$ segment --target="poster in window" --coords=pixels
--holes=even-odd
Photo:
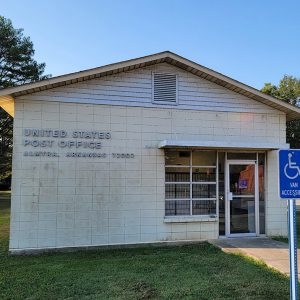
[[[248,187],[248,180],[246,179],[239,179],[238,185],[239,183],[239,189],[247,189]]]

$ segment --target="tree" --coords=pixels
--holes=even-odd
[[[0,15],[0,89],[11,87],[26,83],[37,81],[48,78],[50,75],[43,75],[45,67],[45,63],[37,63],[34,59],[34,48],[30,38],[23,35],[23,29],[15,29],[13,26],[11,21]],[[0,110],[0,183],[10,178],[11,172],[12,142],[13,120],[1,107]]]
[[[296,106],[300,107],[300,79],[292,76],[285,75],[280,81],[278,86],[267,83],[264,86],[261,90],[262,92],[275,97],[281,100]],[[287,142],[290,143],[291,148],[300,148],[300,120],[287,121]]]

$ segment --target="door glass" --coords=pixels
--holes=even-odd
[[[230,191],[232,194],[232,200],[230,200],[230,234],[239,233],[255,233],[255,164],[229,164],[229,177]]]
[[[259,153],[258,156],[258,167],[259,181],[258,179],[259,185],[259,222],[260,234],[265,234],[265,189],[264,185],[265,179],[265,153]]]

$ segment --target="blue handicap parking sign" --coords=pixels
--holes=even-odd
[[[291,149],[289,150],[280,150],[279,153],[279,192],[280,198],[287,199],[300,199],[300,150],[296,149]]]

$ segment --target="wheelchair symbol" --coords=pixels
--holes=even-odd
[[[288,162],[285,166],[284,169],[284,173],[287,178],[292,179],[296,179],[299,175],[300,177],[300,170],[299,166],[296,165],[296,162],[292,162],[292,158],[293,154],[291,153],[289,153],[288,156]]]

